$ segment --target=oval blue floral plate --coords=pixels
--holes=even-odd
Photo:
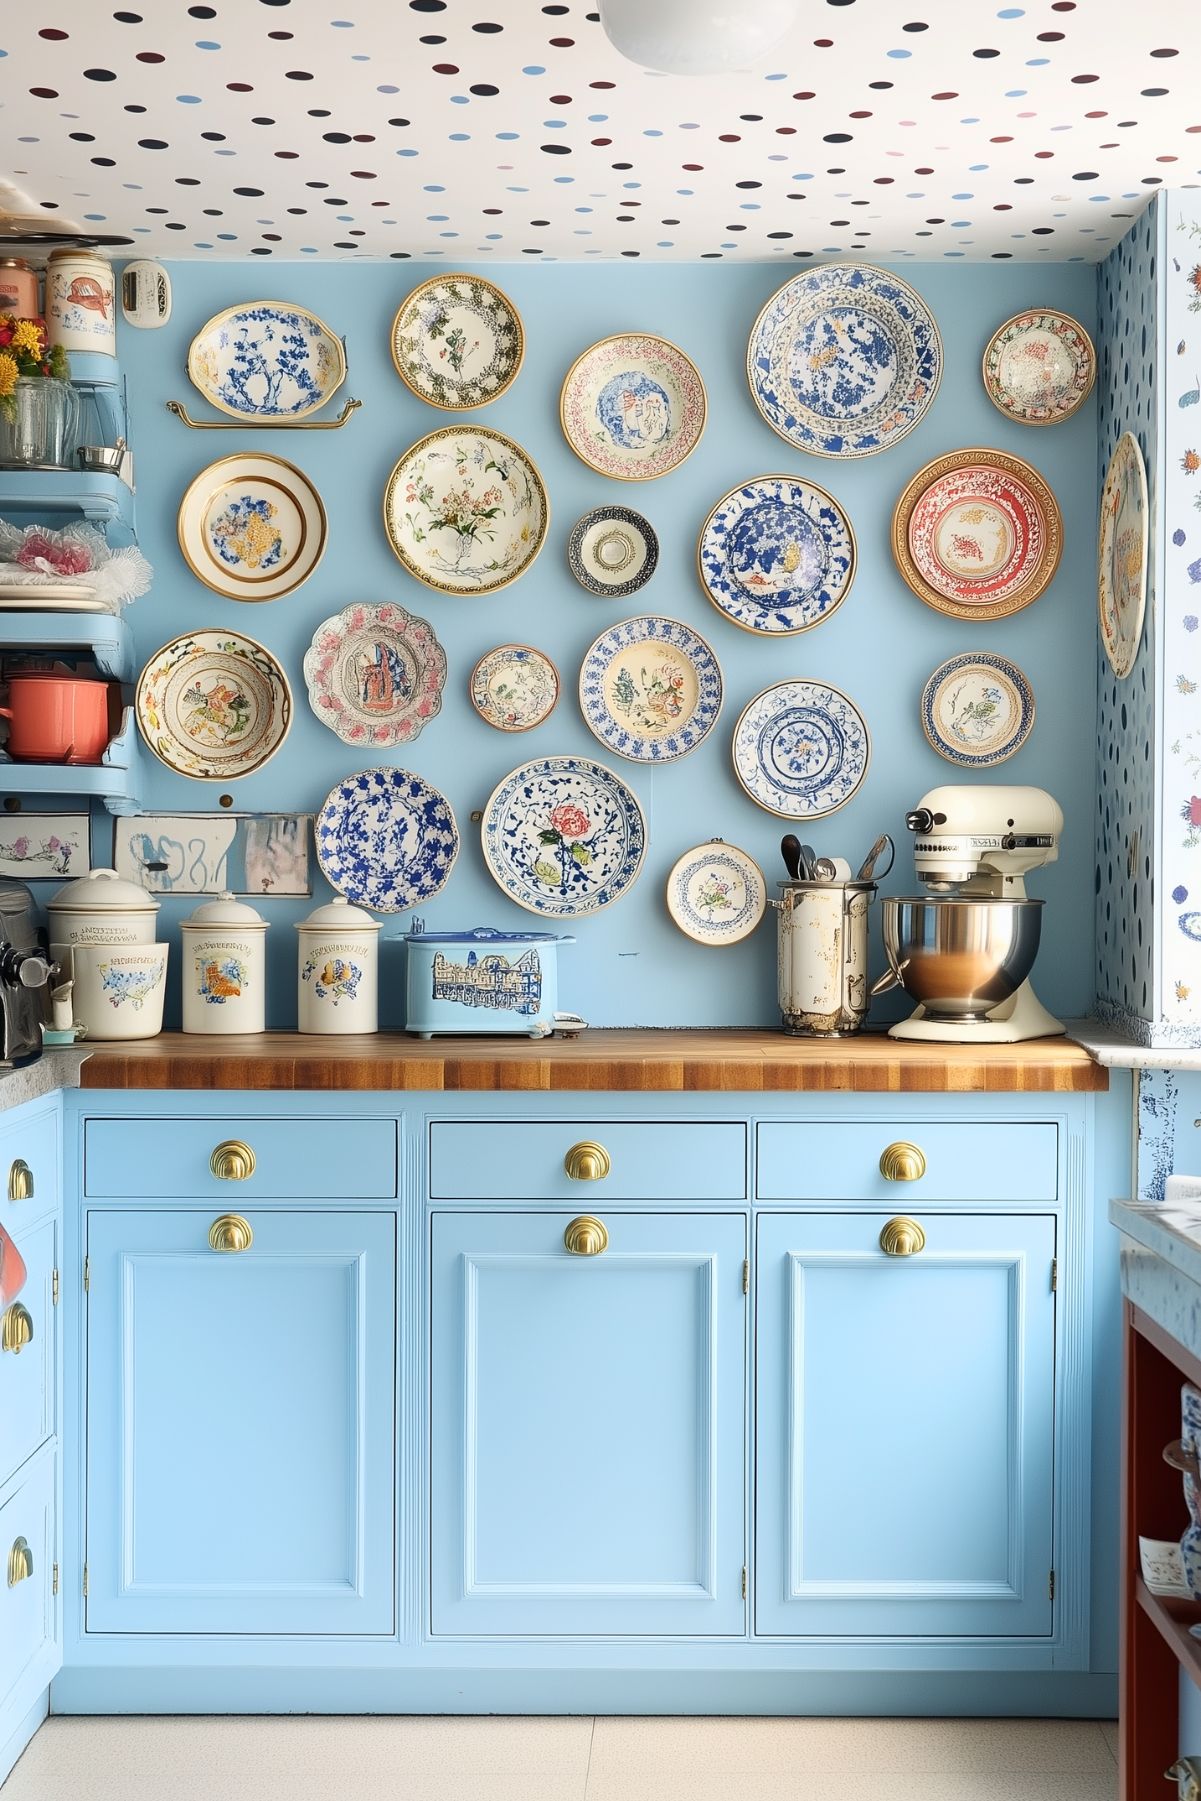
[[[587,652],[581,667],[579,690],[581,711],[588,727],[605,746],[630,760],[665,763],[695,750],[716,722],[722,705],[723,687],[719,662],[707,642],[683,622],[657,616],[642,616],[621,622],[600,635]]]
[[[635,794],[615,772],[587,757],[554,756],[522,764],[503,779],[485,805],[481,831],[485,859],[496,884],[518,905],[545,916],[565,918],[591,914],[619,899],[639,876],[647,845],[646,823]]]
[[[191,572],[212,591],[238,601],[269,601],[293,591],[307,579],[323,557],[327,534],[326,514],[318,493],[299,469],[277,456],[238,453],[213,462],[195,477],[180,502],[177,525],[180,550]]]
[[[1007,760],[1026,742],[1035,720],[1035,701],[1029,682],[1018,666],[1003,656],[986,651],[958,655],[941,664],[926,682],[921,699],[922,724],[929,743],[945,759],[960,766],[979,768],[995,766]]]
[[[460,840],[453,811],[447,798],[417,775],[402,768],[391,766],[366,769],[344,779],[329,793],[314,822],[318,862],[329,883],[347,899],[378,912],[395,913],[433,898],[446,884],[457,857]]]
[[[831,814],[852,799],[865,778],[870,758],[870,738],[862,714],[841,690],[815,680],[783,681],[763,691],[747,704],[737,723],[732,744],[735,775],[750,798],[766,810],[782,817],[808,820]]]
[[[256,301],[229,308],[209,319],[192,340],[187,357],[187,375],[201,395],[221,412],[240,418],[284,418],[299,421],[319,409],[338,390],[347,375],[343,344],[316,314],[286,301]]]
[[[805,631],[825,619],[843,602],[854,580],[857,557],[855,539],[848,517],[835,499],[817,485],[792,476],[771,475],[755,478],[728,492],[714,507],[701,529],[697,550],[699,577],[710,600],[732,623],[749,632],[787,634]]]

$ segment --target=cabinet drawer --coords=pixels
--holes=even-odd
[[[55,1256],[56,1222],[49,1218],[28,1233],[13,1236],[27,1268],[27,1279],[20,1293],[0,1317],[0,1345],[7,1324],[9,1337],[17,1324],[30,1335],[29,1342],[9,1350],[0,1349],[0,1485],[7,1480],[51,1434],[54,1428],[55,1379],[53,1298],[52,1291]]]
[[[92,1119],[85,1123],[84,1187],[86,1195],[121,1199],[179,1197],[219,1200],[293,1199],[392,1198],[397,1189],[397,1124],[391,1119],[250,1118],[242,1117],[138,1119]],[[214,1151],[225,1142],[248,1145],[254,1154],[254,1171],[243,1179],[217,1178],[209,1164]]]
[[[960,1123],[919,1122],[910,1127],[891,1120],[861,1122],[765,1123],[759,1126],[757,1196],[767,1200],[867,1200],[890,1206],[933,1201],[1055,1200],[1057,1194],[1058,1130],[1054,1122],[967,1121]],[[888,1178],[881,1171],[881,1159],[890,1146],[916,1146],[925,1169],[916,1179]]]
[[[59,1117],[57,1107],[5,1125],[0,1132],[0,1221],[14,1237],[34,1221],[57,1209],[60,1191]]]
[[[0,1718],[5,1704],[25,1674],[54,1639],[53,1565],[55,1553],[54,1512],[54,1458],[48,1454],[29,1474],[24,1482],[0,1509]],[[18,1548],[17,1570],[30,1570],[10,1587],[8,1579],[10,1554]]]
[[[746,1128],[740,1123],[654,1123],[610,1122],[587,1118],[560,1122],[435,1122],[430,1129],[430,1192],[437,1199],[553,1199],[574,1202],[591,1195],[597,1199],[685,1199],[691,1202],[745,1198]],[[609,1162],[608,1172],[598,1179],[568,1176],[565,1161],[574,1147],[600,1145]]]

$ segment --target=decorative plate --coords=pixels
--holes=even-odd
[[[415,443],[393,468],[384,496],[384,522],[394,552],[409,573],[440,592],[455,594],[494,592],[518,578],[536,558],[545,540],[550,513],[546,492],[537,469],[521,446],[496,431],[470,426],[437,430]]]
[[[313,823],[319,866],[331,885],[349,900],[383,913],[395,913],[433,898],[446,885],[461,843],[453,811],[447,798],[409,770],[390,766],[367,769],[342,780],[328,795]]]
[[[944,759],[961,766],[979,768],[995,766],[1007,760],[1025,743],[1034,723],[1035,705],[1030,683],[1017,665],[1005,657],[989,652],[966,653],[949,659],[932,673],[920,698],[922,723],[929,743]]]
[[[708,643],[683,622],[656,616],[642,616],[619,623],[597,638],[582,661],[579,686],[580,706],[586,725],[605,746],[625,757],[642,762],[663,762],[684,756],[696,748],[715,724],[722,705],[723,687],[719,664]]]
[[[180,636],[159,649],[144,667],[137,685],[134,704],[141,734],[152,751],[173,771],[196,779],[227,780],[246,776],[265,766],[286,738],[292,719],[292,695],[282,668],[264,647],[244,635],[225,631],[205,630]]]
[[[1055,309],[1041,308],[1020,313],[1005,321],[991,337],[983,356],[983,376],[986,393],[997,409],[1016,422],[1031,425],[1054,424],[1072,416],[1091,392],[1096,375],[1096,357],[1092,339],[1076,319]]]
[[[1060,511],[1050,488],[1036,470],[1022,459],[992,450],[976,448],[955,452],[932,461],[913,477],[898,500],[892,523],[892,554],[907,585],[927,604],[951,616],[978,620],[1001,618],[1028,606],[1042,594],[1057,571],[1063,539]]]
[[[745,852],[718,839],[685,852],[674,865],[667,879],[666,898],[670,918],[685,935],[705,945],[717,946],[738,943],[756,929],[766,910],[766,883],[762,870]]]
[[[568,541],[568,564],[577,581],[593,595],[621,597],[635,593],[650,580],[657,566],[659,551],[658,536],[643,515],[621,506],[598,506],[577,520]]]
[[[440,710],[447,658],[430,624],[394,602],[380,605],[354,604],[320,624],[302,663],[310,703],[318,718],[348,744],[388,747],[411,742]]]
[[[525,645],[507,644],[485,654],[475,665],[469,683],[469,697],[478,714],[488,724],[505,732],[522,732],[541,724],[555,708],[559,695],[559,673],[551,659],[539,650]]]
[[[186,374],[203,397],[224,414],[240,417],[303,419],[326,403],[346,377],[346,361],[342,343],[316,314],[289,302],[260,301],[229,308],[209,319],[190,343]]]
[[[510,299],[489,281],[476,275],[456,274],[433,277],[413,290],[399,308],[391,329],[392,360],[400,377],[417,397],[445,410],[473,408],[490,403],[506,391],[520,371],[524,354],[524,334],[519,314]]]
[[[1111,666],[1120,680],[1130,675],[1141,639],[1145,608],[1148,549],[1148,500],[1145,467],[1137,439],[1128,431],[1118,441],[1108,467],[1101,498],[1098,560],[1098,602],[1101,636]]]
[[[294,591],[314,572],[325,550],[327,527],[325,511],[319,495],[299,469],[283,459],[268,455],[239,453],[220,459],[201,471],[186,490],[178,512],[178,539],[184,559],[196,577],[213,591],[238,601],[268,601]]]
[[[851,800],[865,779],[870,757],[870,739],[865,721],[851,700],[838,689],[818,681],[794,680],[778,683],[759,694],[745,708],[734,730],[733,751],[735,775],[751,799],[768,811],[787,818],[813,819],[832,813]]]
[[[555,756],[524,764],[505,777],[492,794],[483,812],[482,847],[488,867],[500,888],[521,907],[549,917],[574,917],[595,912],[619,899],[633,884],[641,869],[647,842],[646,824],[636,796],[623,780],[607,767],[586,757]]]
[[[579,356],[564,380],[560,401],[561,425],[571,449],[600,474],[627,481],[649,480],[664,475],[684,461],[698,443],[705,426],[707,404],[704,386],[697,368],[682,350],[665,340],[645,333],[614,335],[595,344]]]
[[[919,423],[937,394],[944,353],[935,320],[919,295],[895,273],[861,263],[834,263],[810,269],[790,279],[761,310],[750,335],[746,368],[752,395],[766,422],[786,441],[813,454],[843,458],[873,454],[900,441]]]
[[[835,499],[814,483],[790,476],[762,476],[729,492],[717,503],[702,527],[698,543],[698,567],[703,587],[712,603],[736,626],[758,633],[784,634],[805,631],[829,616],[844,600],[854,580],[857,552],[850,521]]]

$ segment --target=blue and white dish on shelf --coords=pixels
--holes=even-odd
[[[569,537],[567,555],[572,575],[591,595],[621,597],[635,593],[651,579],[657,566],[659,551],[658,536],[643,515],[620,505],[594,507],[576,522]]]
[[[792,277],[765,305],[752,328],[747,357],[748,378],[754,401],[768,424],[789,443],[813,454],[841,458],[867,456],[896,444],[918,424],[934,399],[942,373],[943,351],[936,322],[920,296],[899,275],[867,264],[850,262],[821,265]]]
[[[722,675],[716,657],[707,642],[683,622],[657,616],[641,616],[621,622],[600,635],[587,652],[581,668],[579,690],[581,711],[588,727],[606,747],[633,761],[666,762],[686,755],[700,744],[719,718],[723,695]]]
[[[349,900],[382,913],[394,913],[429,900],[445,886],[457,857],[460,839],[453,811],[446,797],[410,771],[395,766],[366,769],[344,779],[329,793],[314,822],[318,862],[328,882]]]
[[[870,759],[870,740],[866,723],[856,707],[842,691],[819,681],[791,680],[767,688],[748,703],[734,729],[733,758],[736,777],[750,798],[766,810],[783,818],[811,820],[832,813],[852,799],[864,780]]]
[[[721,497],[702,526],[698,543],[698,570],[708,599],[735,625],[753,632],[779,635],[805,631],[831,615],[845,598],[854,580],[857,556],[853,527],[839,503],[821,487],[797,477],[770,474],[750,480]]]
[[[318,316],[289,302],[259,301],[231,307],[209,319],[193,339],[188,352],[187,375],[202,396],[221,412],[240,418],[304,419],[327,402],[346,378],[346,360],[342,344]]]
[[[685,852],[674,865],[667,878],[666,901],[671,920],[687,936],[706,946],[737,944],[755,930],[764,915],[767,906],[766,883],[762,870],[745,852],[719,838]]]
[[[505,894],[525,909],[548,917],[569,918],[593,913],[619,899],[639,876],[647,845],[646,823],[635,794],[615,772],[588,757],[554,756],[522,764],[502,780],[485,805],[481,829],[484,854],[491,875]]]
[[[985,768],[1005,762],[1026,742],[1035,720],[1035,702],[1030,683],[1020,668],[1008,658],[991,652],[974,652],[958,655],[941,664],[927,680],[921,699],[921,722],[930,745],[945,759],[962,767]]]

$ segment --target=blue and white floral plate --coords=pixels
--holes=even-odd
[[[395,913],[431,899],[446,885],[461,844],[454,814],[448,799],[416,774],[396,766],[370,768],[345,778],[329,793],[314,822],[318,862],[329,883],[349,900],[378,912]]]
[[[674,865],[667,879],[666,898],[671,921],[687,936],[704,945],[717,946],[737,943],[754,931],[763,917],[767,906],[766,883],[762,870],[745,852],[719,838],[685,852]]]
[[[647,845],[646,823],[635,794],[615,772],[587,757],[553,756],[523,764],[503,779],[491,796],[483,812],[482,841],[487,866],[501,890],[523,908],[548,917],[569,918],[593,913],[619,899],[639,876]]]
[[[202,396],[221,412],[240,418],[304,419],[327,402],[346,378],[346,360],[342,344],[318,316],[289,302],[256,301],[229,308],[209,319],[188,347],[187,375]]]
[[[595,507],[579,519],[571,530],[567,550],[568,564],[576,580],[593,596],[622,597],[635,593],[651,579],[657,566],[659,551],[658,537],[650,523],[640,514],[628,508],[616,505]]]
[[[736,777],[751,799],[768,811],[782,817],[811,820],[832,813],[852,799],[865,778],[870,758],[870,738],[864,718],[841,690],[817,681],[795,680],[778,683],[757,695],[745,708],[734,730],[733,757]]]
[[[723,689],[720,667],[710,645],[686,624],[660,616],[642,616],[624,621],[601,634],[587,652],[581,667],[579,690],[581,711],[588,727],[606,747],[633,761],[666,762],[694,751],[715,724],[721,709]]]
[[[742,629],[769,635],[803,632],[831,615],[845,598],[854,580],[857,552],[849,518],[835,499],[817,485],[793,476],[771,475],[752,479],[723,496],[702,526],[698,543],[698,567],[704,591],[721,613]]]
[[[958,655],[941,664],[928,679],[921,698],[921,717],[927,740],[942,757],[959,766],[977,768],[992,767],[1005,761],[1024,745],[1034,724],[1035,704],[1030,684],[1020,668],[1006,657],[986,651]]]
[[[211,590],[231,599],[251,602],[273,600],[298,588],[314,572],[324,552],[327,534],[326,514],[319,495],[299,469],[279,457],[255,454],[234,454],[212,463],[193,479],[180,502],[177,526],[181,552],[192,573]]]
[[[747,374],[755,403],[771,428],[792,445],[814,454],[842,458],[869,455],[896,444],[917,425],[933,401],[942,374],[943,352],[936,322],[920,296],[899,276],[865,263],[826,264],[796,275],[773,296],[758,316],[749,338]]]

